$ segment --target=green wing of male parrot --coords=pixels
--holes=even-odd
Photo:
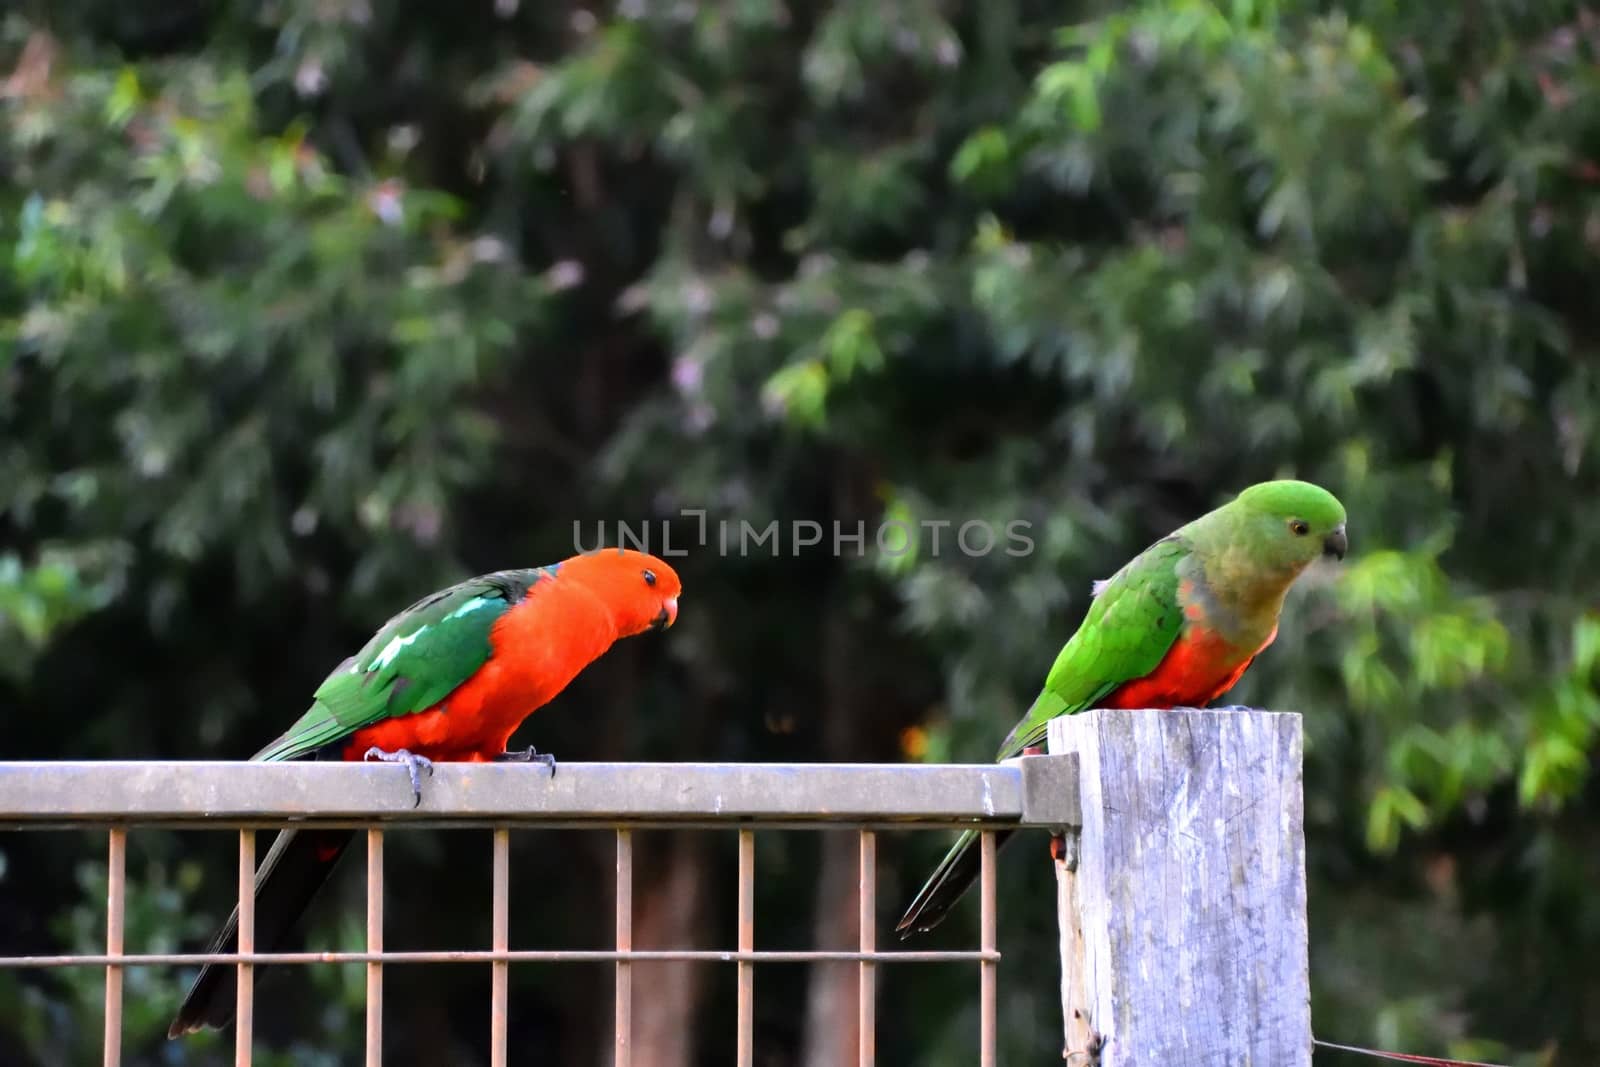
[[[491,631],[495,622],[520,599],[531,585],[556,571],[554,567],[500,572],[471,579],[423,598],[388,621],[357,654],[344,661],[316,690],[312,706],[280,737],[251,758],[263,761],[299,759],[382,719],[408,715],[432,707],[472,676],[492,655]]]
[[[1005,760],[1045,741],[1050,720],[1092,708],[1124,684],[1153,673],[1176,640],[1184,620],[1178,598],[1178,588],[1190,554],[1187,542],[1174,534],[1145,549],[1101,586],[1080,627],[1059,653],[1034,704],[1001,745],[996,760]]]

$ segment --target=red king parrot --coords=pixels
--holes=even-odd
[[[1260,652],[1275,639],[1286,592],[1303,570],[1322,555],[1342,559],[1347,551],[1346,514],[1341,502],[1322,488],[1302,481],[1282,480],[1253,485],[1226,504],[1157,541],[1106,581],[1094,583],[1094,598],[1081,625],[1060,652],[1030,710],[1000,745],[996,760],[1008,759],[1044,742],[1050,720],[1093,708],[1167,708],[1204,706],[1232,688]],[[976,831],[963,833],[910,903],[896,927],[902,938],[934,928],[976,878],[979,868]]]
[[[405,763],[415,797],[420,801],[419,769],[431,770],[431,760],[544,762],[554,771],[554,759],[534,751],[506,752],[509,737],[528,715],[552,699],[619,638],[673,625],[681,583],[671,566],[646,553],[609,548],[544,567],[486,574],[425,597],[390,620],[356,655],[344,661],[316,690],[311,707],[280,737],[251,758],[268,761],[323,757],[355,761],[371,758]],[[255,937],[261,951],[274,951],[327,878],[354,835],[350,830],[308,829],[280,832],[256,873]],[[169,1037],[228,1023],[235,1007],[235,968],[203,966],[169,1030]],[[220,954],[235,950],[237,908],[207,950]]]

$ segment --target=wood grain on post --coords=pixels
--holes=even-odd
[[[1302,735],[1299,715],[1256,711],[1148,711],[1096,710],[1050,723],[1049,752],[1078,754],[1082,826],[1057,861],[1063,971],[1064,1059],[1072,1067],[1310,1067],[1311,1047],[1302,790]]]

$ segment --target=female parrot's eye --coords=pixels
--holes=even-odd
[[[1297,536],[1303,536],[1309,533],[1310,526],[1305,520],[1295,519],[1289,523],[1291,531]]]
[[[657,579],[655,573],[651,570],[647,569],[643,571],[643,577],[647,586],[655,586]]]

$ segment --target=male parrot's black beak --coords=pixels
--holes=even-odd
[[[673,597],[664,601],[659,613],[652,621],[650,628],[654,630],[663,630],[670,627],[675,621],[677,613],[677,598]]]
[[[1323,555],[1333,557],[1339,560],[1343,560],[1348,550],[1348,540],[1345,528],[1342,524],[1329,534],[1324,541]]]

